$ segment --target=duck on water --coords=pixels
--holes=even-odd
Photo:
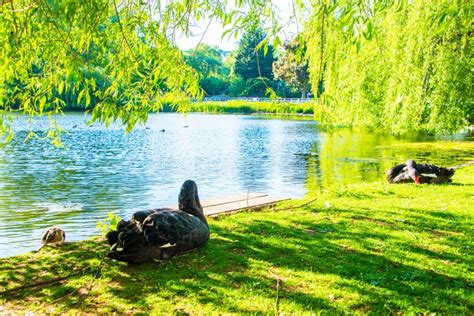
[[[180,191],[178,200],[179,204],[179,210],[166,208],[135,212],[130,221],[120,221],[117,225],[117,229],[108,233],[106,237],[111,247],[108,257],[119,261],[138,263],[154,260],[168,259],[174,256],[202,246],[209,240],[209,227],[199,200],[196,182],[188,180],[183,183]]]

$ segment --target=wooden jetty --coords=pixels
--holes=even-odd
[[[254,211],[269,207],[272,207],[281,201],[290,200],[290,198],[280,198],[272,197],[267,194],[255,193],[249,193],[230,197],[218,198],[201,201],[202,206],[206,217],[215,217],[221,215],[251,210]]]
[[[231,197],[221,198],[206,200],[201,203],[203,207],[204,213],[207,217],[213,217],[225,214],[235,213],[240,211],[257,210],[264,208],[271,207],[282,201],[289,200],[289,198],[280,198],[272,197],[266,194],[253,193],[249,193]]]

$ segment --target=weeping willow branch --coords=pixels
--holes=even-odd
[[[300,32],[299,27],[299,23],[297,13],[296,7],[295,0],[293,0],[291,1],[293,13],[293,17],[295,21],[296,27],[296,32],[299,36]]]
[[[256,47],[255,51],[257,66],[258,73],[260,78],[263,78],[261,71],[260,63],[258,54],[258,50]],[[263,84],[265,85],[267,91],[270,88],[266,82],[266,81],[262,79]]]
[[[118,24],[124,40],[132,55],[135,60],[136,60],[136,57],[130,44],[127,37],[126,37],[123,26],[121,22],[120,15],[117,7],[116,0],[113,0],[114,7],[117,19]]]
[[[180,16],[176,22],[169,28],[172,29],[171,35],[172,33],[172,38],[173,42],[175,42],[176,36],[176,30],[178,26],[183,20],[186,17],[187,22],[185,27],[185,31],[186,33],[189,32],[189,21],[190,19],[193,2],[194,1],[190,1],[186,6],[184,13]]]
[[[19,13],[27,11],[36,7],[37,7],[40,2],[42,2],[42,0],[33,2],[27,6],[22,8],[16,9],[13,8],[13,0],[1,0],[0,6],[6,3],[10,2],[12,9],[10,10],[8,10],[8,12],[15,13]]]
[[[326,4],[324,3],[321,10],[322,10],[321,15],[321,26],[320,45],[320,60],[318,78],[319,83],[322,79],[323,71],[324,51],[324,29],[326,13]]]
[[[193,52],[193,59],[195,56],[197,51],[203,40],[205,35],[206,35],[208,30],[210,26],[212,21],[213,21],[213,17],[211,17],[208,24],[207,25],[200,39]]]
[[[3,6],[4,4],[12,2],[14,0],[0,0],[0,6]]]
[[[57,23],[56,18],[53,14],[53,13],[50,7],[46,1],[43,2],[47,10],[44,11],[44,12],[49,15],[52,21],[53,26],[55,27],[58,33],[63,38],[65,46],[68,42],[67,39],[69,39],[69,43],[73,42],[69,31],[66,36],[64,33],[61,29]]]

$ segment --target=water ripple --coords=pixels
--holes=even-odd
[[[385,147],[399,139],[367,135],[356,137],[351,134],[321,134],[313,121],[267,120],[252,116],[219,115],[189,115],[163,114],[151,116],[146,126],[141,126],[127,135],[121,126],[113,125],[106,129],[99,124],[89,125],[82,114],[72,113],[58,119],[60,125],[70,131],[62,136],[64,148],[53,148],[48,142],[36,139],[23,143],[29,129],[20,116],[13,126],[17,133],[15,139],[0,151],[0,257],[9,256],[37,249],[43,231],[54,224],[63,227],[69,241],[80,240],[97,234],[96,223],[111,212],[127,218],[137,210],[175,205],[179,188],[185,179],[194,179],[198,184],[202,199],[228,196],[249,192],[262,192],[277,196],[301,197],[309,190],[336,182],[366,181],[380,179],[387,168],[396,162],[404,160],[406,152]],[[436,162],[451,158],[447,153],[427,155],[421,151],[413,151],[413,157],[432,158]],[[49,127],[48,119],[40,118],[34,124],[34,130],[41,134]]]

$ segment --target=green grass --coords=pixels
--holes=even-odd
[[[294,208],[306,201],[294,201],[280,204],[275,211],[245,212],[210,220],[211,238],[206,247],[166,261],[137,265],[128,265],[102,258],[107,250],[104,241],[96,240],[68,244],[60,248],[46,247],[42,251],[0,260],[0,312],[59,312],[72,311],[134,313],[212,313],[285,313],[322,311],[326,314],[343,313],[405,313],[473,314],[474,306],[472,291],[474,286],[473,269],[473,243],[474,167],[458,170],[453,184],[433,186],[423,185],[390,185],[380,182],[333,187],[308,198],[317,198],[312,204]],[[34,288],[14,289],[18,287],[58,277],[69,276],[66,280]]]
[[[314,104],[308,103],[295,104],[286,102],[259,102],[237,100],[233,101],[222,101],[194,102],[190,103],[190,112],[217,113],[248,114],[258,113],[286,115],[309,114],[313,114]],[[165,111],[171,109],[165,107]]]

